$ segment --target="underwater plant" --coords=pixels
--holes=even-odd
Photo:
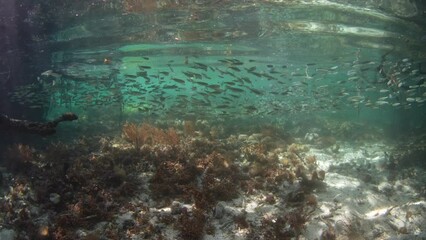
[[[302,206],[303,207],[301,207],[290,212],[285,215],[284,218],[286,221],[290,226],[294,232],[296,237],[298,237],[302,232],[302,231],[305,227],[306,222],[308,221],[315,210],[315,208],[309,209]]]
[[[204,234],[204,230],[207,218],[203,212],[203,211],[198,209],[194,209],[191,213],[187,212],[183,212],[179,218],[177,222],[176,227],[180,232],[180,237],[185,240],[195,240],[200,239],[202,238]]]
[[[187,121],[184,121],[183,126],[183,131],[185,136],[193,136],[195,133],[195,125],[194,121],[189,120],[185,120]]]
[[[161,129],[149,124],[145,123],[141,124],[142,125],[137,125],[133,123],[125,123],[122,130],[124,139],[129,142],[132,143],[136,150],[145,144],[152,145],[158,144],[169,145],[177,145],[180,141],[180,137],[174,129],[170,128],[166,130]]]
[[[170,197],[174,197],[182,194],[186,192],[186,186],[192,184],[195,180],[197,173],[195,166],[192,166],[187,163],[183,161],[178,161],[168,160],[163,162],[158,166],[156,171],[151,180],[150,188],[154,196],[159,198]]]
[[[263,218],[261,224],[260,228],[252,229],[252,235],[255,231],[258,236],[249,239],[274,239],[278,240],[287,239],[298,239],[305,227],[305,225],[310,218],[312,214],[315,209],[305,208],[302,206],[289,211],[280,213],[274,217],[267,217]]]

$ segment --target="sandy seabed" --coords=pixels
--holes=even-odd
[[[89,146],[81,151],[84,141],[80,144],[78,154],[68,154],[76,149],[59,143],[45,152],[36,151],[27,147],[15,147],[21,161],[20,165],[10,164],[2,169],[2,185],[0,239],[224,239],[426,239],[425,169],[400,162],[391,155],[392,147],[384,143],[364,144],[353,144],[338,142],[330,147],[319,147],[306,139],[296,139],[285,147],[276,144],[269,150],[259,149],[260,143],[252,140],[262,138],[259,133],[254,136],[235,136],[223,143],[191,138],[178,146],[185,146],[185,151],[177,151],[175,147],[141,147],[141,152],[132,150],[132,146],[120,140],[100,141],[102,146],[96,152]],[[52,156],[73,159],[73,164],[56,164],[45,160]],[[57,171],[65,171],[64,177]],[[117,159],[124,161],[117,165]]]

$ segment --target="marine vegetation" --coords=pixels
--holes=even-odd
[[[306,208],[302,207],[296,208],[290,211],[285,212],[280,215],[271,217],[267,217],[262,220],[261,227],[252,230],[249,236],[249,239],[271,239],[275,240],[284,239],[298,239],[305,226],[305,224],[309,219],[312,214],[315,210],[315,208]]]
[[[383,136],[383,130],[373,125],[367,125],[367,124],[354,121],[340,121],[327,119],[327,120],[321,118],[320,122],[324,129],[324,131],[328,133],[327,135],[321,137],[318,142],[323,145],[333,145],[336,139],[359,142],[366,141],[376,140]]]
[[[142,125],[137,125],[133,123],[126,123],[123,127],[123,138],[134,145],[135,149],[138,149],[145,144],[152,145],[158,144],[171,145],[177,145],[180,139],[178,135],[174,129],[163,130],[161,129],[146,123],[140,124]]]
[[[193,240],[201,239],[204,235],[204,230],[206,221],[206,217],[205,213],[201,210],[196,209],[191,213],[185,212],[181,214],[176,223],[176,228],[180,231],[180,235],[179,236],[183,239],[195,239]]]
[[[317,168],[315,156],[306,154],[308,147],[301,144],[291,144],[287,147],[258,144],[243,141],[231,134],[224,140],[213,139],[209,136],[197,136],[194,124],[188,122],[165,130],[146,123],[139,124],[124,123],[121,139],[98,137],[83,138],[71,143],[52,143],[44,149],[37,149],[24,145],[14,145],[4,154],[7,169],[15,174],[14,178],[7,178],[2,181],[11,186],[0,206],[2,214],[1,224],[15,227],[20,238],[43,239],[98,239],[102,235],[112,239],[122,239],[136,237],[164,239],[162,228],[171,227],[180,233],[175,236],[181,239],[202,239],[205,234],[215,234],[214,219],[229,217],[231,226],[251,232],[255,231],[270,239],[280,239],[299,236],[316,205],[318,200],[312,192],[324,180],[325,172]],[[226,214],[220,203],[236,200],[244,196],[263,196],[259,203],[277,207],[285,203],[289,208],[282,209],[272,216],[272,220],[264,219],[262,226],[256,225],[245,210]],[[280,193],[279,189],[284,183],[299,187],[285,193]],[[181,135],[175,129],[182,127],[186,129]],[[283,158],[290,159],[285,163],[281,163]],[[29,220],[38,218],[44,221]]]

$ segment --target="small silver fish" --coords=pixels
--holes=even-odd
[[[382,106],[380,105],[386,105],[390,103],[386,101],[382,101],[378,100],[380,101],[376,101],[376,105]]]

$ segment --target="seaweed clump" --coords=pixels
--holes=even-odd
[[[193,212],[189,213],[190,212],[184,212],[179,218],[175,227],[180,231],[180,235],[179,236],[183,239],[187,239],[196,240],[201,239],[204,235],[204,230],[207,218],[203,211],[198,209],[194,209]]]
[[[156,159],[160,161],[151,180],[150,188],[153,194],[157,199],[180,198],[186,201],[194,201],[196,207],[200,209],[210,209],[218,201],[222,201],[230,200],[238,196],[239,168],[231,160],[220,153],[213,150],[210,154],[189,156],[185,151],[179,150],[173,151],[171,155],[166,156],[158,154]],[[199,144],[197,141],[191,143]]]
[[[18,239],[76,239],[75,230],[79,228],[92,228],[100,221],[109,221],[114,218],[114,214],[119,210],[119,206],[125,203],[126,197],[132,197],[138,188],[137,178],[132,171],[134,166],[128,165],[123,165],[118,157],[120,155],[112,151],[101,154],[95,154],[79,148],[79,142],[70,145],[60,144],[52,144],[43,151],[23,147],[14,149],[27,153],[19,157],[26,163],[24,171],[15,172],[15,179],[7,179],[7,184],[13,185],[6,194],[6,198],[1,201],[0,210],[5,214],[1,224],[14,226],[18,233]],[[30,219],[42,218],[44,221],[34,221]],[[24,203],[17,206],[16,201]],[[138,158],[137,154],[129,157]],[[31,207],[36,204],[37,208]]]
[[[192,186],[196,179],[197,174],[195,166],[190,164],[184,159],[181,159],[176,156],[170,157],[159,163],[154,175],[151,180],[150,188],[155,198],[160,199],[160,198],[175,197],[184,194],[188,186]]]
[[[263,204],[279,206],[283,204],[287,205],[286,209],[279,209],[276,213],[265,215],[260,226],[249,224],[248,239],[290,239],[299,237],[313,213],[316,209],[318,204],[318,198],[312,193],[316,189],[324,187],[325,171],[317,169],[316,155],[307,155],[309,148],[305,145],[297,143],[293,143],[284,148],[278,148],[268,151],[261,144],[257,145],[248,145],[242,147],[242,152],[248,161],[247,167],[247,171],[249,178],[243,181],[243,189],[249,194],[259,192],[263,193],[264,197]],[[283,185],[284,181],[286,186],[293,185],[294,187],[283,192]]]
[[[180,139],[178,133],[172,128],[167,129],[169,130],[164,130],[156,127],[152,125],[145,123],[139,125],[132,123],[126,123],[123,127],[123,138],[127,141],[131,143],[136,149],[140,149],[144,144],[151,145],[161,144],[164,145],[175,145],[179,144]]]
[[[198,166],[200,169],[204,169],[202,176],[202,188],[205,195],[207,199],[211,199],[213,204],[217,201],[226,201],[238,197],[238,191],[237,187],[239,182],[239,169],[232,161],[221,154],[216,152],[213,152],[200,161]]]
[[[6,179],[6,184],[13,186],[0,206],[4,215],[2,223],[13,226],[20,233],[19,238],[36,239],[44,238],[61,239],[84,239],[78,233],[84,230],[87,238],[129,239],[136,238],[164,239],[162,228],[172,226],[180,232],[174,236],[183,239],[200,239],[206,234],[214,234],[215,228],[213,224],[216,219],[228,218],[235,228],[265,239],[286,239],[299,236],[317,204],[317,197],[311,192],[324,180],[325,172],[317,170],[316,157],[307,155],[308,148],[301,144],[281,145],[266,144],[262,142],[246,142],[233,138],[219,140],[197,134],[193,123],[187,122],[181,137],[172,127],[164,130],[149,124],[124,123],[122,137],[133,146],[113,144],[107,139],[83,138],[71,144],[54,143],[41,152],[26,146],[14,146],[8,154],[9,160],[24,163],[26,171],[16,171],[16,180]],[[257,226],[246,209],[232,211],[224,207],[220,210],[221,201],[231,201],[243,194],[256,195],[262,198],[260,207],[264,204],[279,211],[262,220],[262,226]],[[299,183],[295,189],[282,191],[284,185]],[[41,210],[37,213],[31,213],[31,204],[37,204]],[[40,224],[29,220],[42,217],[47,220]],[[98,228],[100,222],[110,222],[105,227]],[[116,223],[122,215],[126,216],[121,223]],[[20,205],[16,202],[27,202],[28,206]],[[279,209],[284,204],[289,208]],[[20,169],[11,165],[11,169]]]
[[[300,207],[284,213],[281,215],[274,217],[266,217],[262,219],[262,223],[260,227],[256,229],[252,229],[250,236],[251,239],[274,239],[272,240],[289,239],[298,238],[305,227],[306,222],[307,222],[313,213],[315,209],[313,208],[308,208]]]

